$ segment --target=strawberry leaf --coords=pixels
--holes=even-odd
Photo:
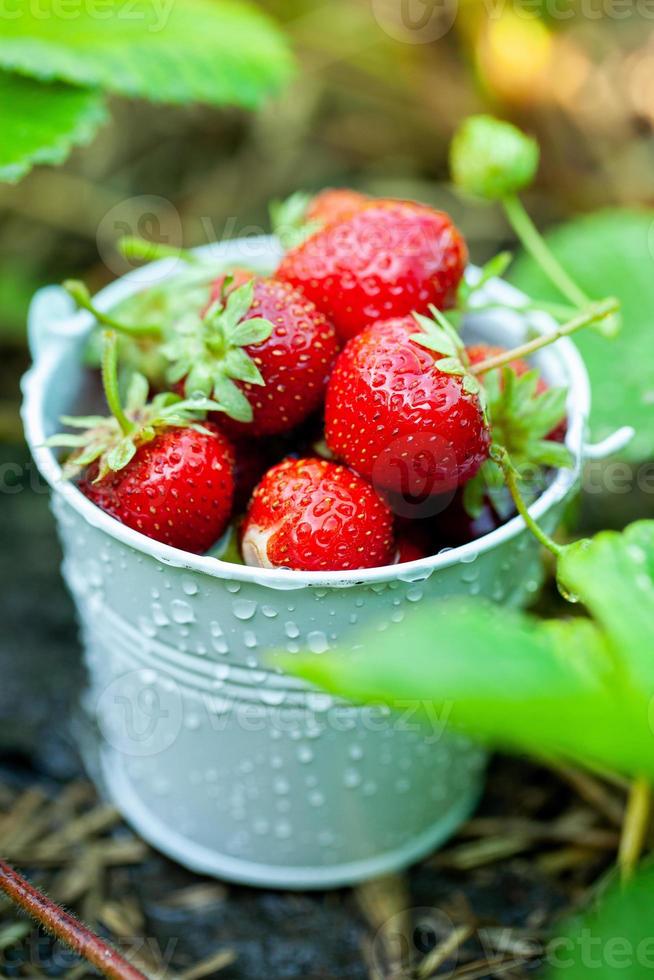
[[[247,423],[251,422],[253,418],[253,410],[247,398],[234,382],[224,375],[219,375],[214,379],[213,390],[213,396],[220,405],[223,412],[236,421]]]
[[[260,371],[252,359],[242,348],[236,347],[228,351],[224,359],[224,369],[229,378],[257,385],[263,386],[265,383]]]
[[[631,973],[634,980],[644,979],[652,970],[651,896],[654,890],[654,867],[650,864],[640,869],[632,880],[614,886],[602,894],[600,903],[591,907],[568,923],[562,935],[557,936],[550,945],[554,962],[545,976],[545,980],[617,980]]]
[[[249,311],[252,305],[254,297],[254,282],[250,280],[229,293],[225,304],[214,303],[211,309],[205,318],[208,322],[213,323],[219,321],[221,326],[228,341],[233,343],[232,332]]]
[[[102,96],[96,91],[59,84],[48,84],[0,71],[0,128],[2,135],[0,146],[0,181],[17,182],[36,164],[58,164],[64,161],[74,146],[88,143],[107,118]],[[10,23],[6,16],[3,20],[3,41],[4,37],[4,25]]]
[[[270,20],[253,7],[231,0],[187,0],[182,4],[158,4],[153,0],[130,0],[128,12],[119,0],[103,1],[101,17],[92,4],[76,7],[74,19],[60,14],[57,0],[41,0],[38,8],[23,4],[19,16],[3,17],[0,66],[49,81],[53,79],[131,97],[181,104],[195,101],[217,105],[230,104],[254,108],[290,78],[292,62],[281,34]]]
[[[654,522],[646,521],[631,526],[623,533],[603,532],[591,541],[570,546],[559,561],[559,579],[566,590],[585,603],[594,620],[545,621],[482,602],[448,600],[419,608],[391,631],[355,633],[340,653],[282,658],[284,666],[318,686],[360,703],[380,700],[393,707],[412,702],[428,723],[436,717],[489,743],[542,755],[569,758],[587,765],[654,777],[654,759],[651,715],[654,681]],[[398,658],[397,649],[411,649],[411,658]]]
[[[251,318],[240,323],[231,330],[228,335],[228,340],[234,345],[240,347],[259,344],[268,339],[274,330],[274,326],[270,321],[263,318]]]
[[[616,338],[609,340],[594,331],[581,332],[574,341],[581,351],[590,376],[593,394],[590,427],[593,440],[601,440],[614,432],[617,426],[632,425],[637,434],[620,455],[634,464],[654,457],[654,359],[645,353],[651,345],[651,310],[654,306],[654,277],[652,273],[652,226],[654,211],[613,209],[576,219],[551,231],[546,237],[549,247],[586,293],[592,296],[614,294],[622,303],[623,329]],[[511,281],[530,295],[546,301],[559,299],[558,294],[528,256],[520,256],[511,272]]]
[[[132,438],[126,437],[116,447],[107,453],[104,460],[107,468],[113,471],[118,471],[122,469],[129,463],[136,453],[136,447]]]
[[[149,384],[146,378],[142,374],[135,372],[130,379],[125,406],[128,413],[137,411],[145,406],[147,402],[149,391]]]

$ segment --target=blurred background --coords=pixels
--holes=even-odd
[[[527,203],[541,226],[606,205],[646,205],[654,203],[654,6],[646,1],[570,0],[513,3],[507,0],[260,0],[259,5],[281,24],[300,62],[292,84],[256,113],[203,107],[177,108],[113,99],[110,118],[91,145],[75,151],[62,168],[38,167],[18,185],[0,185],[0,440],[6,443],[22,439],[18,415],[18,378],[26,366],[25,321],[29,298],[37,287],[73,275],[85,278],[94,290],[127,268],[110,245],[125,230],[189,246],[267,226],[267,203],[296,189],[347,184],[374,193],[414,197],[449,208],[468,236],[474,259],[482,260],[509,237],[500,210],[466,205],[447,188],[447,146],[453,130],[465,114],[487,110],[514,120],[540,137],[544,155],[538,184]]]
[[[467,114],[487,111],[512,120],[539,137],[543,155],[537,183],[525,204],[542,229],[567,224],[560,252],[590,296],[617,293],[625,306],[625,332],[612,348],[601,338],[580,339],[594,384],[596,439],[628,421],[639,430],[626,459],[638,476],[654,457],[654,365],[649,314],[654,302],[654,163],[654,3],[647,0],[261,0],[257,6],[279,24],[298,62],[294,79],[255,111],[212,106],[176,107],[111,96],[109,117],[90,144],[74,150],[62,167],[37,166],[17,184],[0,183],[0,618],[0,851],[30,865],[30,831],[38,835],[52,805],[62,826],[71,821],[78,838],[65,838],[59,865],[35,873],[38,882],[114,939],[148,933],[163,946],[176,935],[175,955],[195,979],[219,973],[226,979],[378,977],[370,965],[372,936],[397,908],[439,905],[457,922],[468,921],[470,908],[485,921],[539,935],[561,908],[577,901],[614,855],[624,787],[599,787],[610,827],[590,846],[586,829],[597,800],[597,784],[572,771],[553,775],[527,764],[496,762],[482,815],[469,840],[424,863],[391,889],[330,896],[275,895],[200,881],[128,837],[130,867],[112,868],[111,845],[129,833],[115,814],[108,817],[85,782],[65,722],[82,680],[72,605],[59,575],[60,554],[44,490],[24,447],[19,414],[19,381],[28,364],[26,310],[36,288],[71,277],[84,278],[93,292],[129,268],[113,246],[126,233],[185,247],[268,230],[268,202],[297,190],[347,185],[375,194],[416,198],[449,210],[466,235],[475,262],[515,243],[500,209],[464,201],[448,187],[447,150],[452,133]],[[87,976],[81,967],[53,957],[46,941],[42,971],[28,945],[46,940],[4,905],[0,907],[2,976]],[[635,516],[652,515],[651,497],[632,479],[624,492],[586,494],[575,527],[622,526]],[[560,837],[511,836],[512,819],[559,823]],[[514,281],[542,288],[524,262]],[[0,12],[0,65],[6,33],[14,29]],[[553,587],[540,602],[547,612],[556,607]],[[568,220],[608,208],[612,212],[580,222]],[[172,0],[182,17],[186,0]],[[4,97],[0,76],[0,131]]]

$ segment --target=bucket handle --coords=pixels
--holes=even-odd
[[[76,311],[75,303],[66,291],[61,286],[51,285],[38,290],[31,301],[28,314],[28,343],[33,360],[36,361],[44,355],[46,350],[70,335],[70,327],[71,319]],[[62,329],[66,323],[68,330]]]
[[[597,443],[593,444],[586,443],[584,447],[584,458],[592,460],[603,460],[618,453],[630,443],[636,433],[632,426],[623,426],[604,439]]]

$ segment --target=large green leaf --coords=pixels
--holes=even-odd
[[[642,870],[629,884],[613,888],[604,895],[599,905],[571,922],[565,932],[549,943],[547,958],[551,965],[546,975],[547,980],[638,980],[652,975],[654,968],[654,941],[652,927],[651,903],[654,892],[654,869],[651,865]]]
[[[64,160],[74,145],[87,143],[106,117],[101,94],[90,90],[56,83],[50,85],[0,71],[0,131],[2,135],[0,142],[0,180],[12,182],[19,180],[34,164],[58,164]]]
[[[549,245],[583,289],[592,297],[617,296],[622,302],[624,321],[622,333],[611,341],[590,330],[579,334],[575,340],[585,359],[593,387],[592,436],[599,440],[612,432],[620,425],[630,424],[637,430],[634,440],[623,452],[623,457],[636,463],[654,457],[654,359],[651,355],[654,332],[654,211],[608,210],[578,219],[554,229],[546,236]],[[521,255],[508,277],[516,286],[541,299],[554,300],[561,298],[529,256]]]
[[[256,9],[236,0],[126,0],[91,0],[65,8],[56,0],[40,0],[39,5],[21,4],[19,16],[3,18],[0,39],[0,66],[35,77],[97,87],[123,95],[173,103],[198,102],[256,107],[271,91],[277,90],[290,75],[291,59],[280,31]]]
[[[568,588],[584,601],[596,620],[540,621],[527,615],[468,600],[452,600],[418,609],[394,630],[356,635],[344,654],[284,658],[287,668],[322,688],[359,702],[383,701],[397,708],[411,701],[428,721],[438,718],[493,744],[547,755],[566,756],[586,764],[654,776],[654,735],[651,724],[654,692],[654,667],[650,665],[654,643],[654,522],[640,522],[623,533],[605,532],[589,543],[573,546],[561,560],[560,574]]]

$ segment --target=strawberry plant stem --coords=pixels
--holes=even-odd
[[[618,862],[623,883],[628,881],[633,874],[643,849],[651,817],[651,792],[649,783],[644,777],[638,777],[632,784],[628,800],[623,826],[619,849]]]
[[[99,970],[102,975],[113,980],[147,980],[144,975],[78,920],[36,889],[21,875],[5,862],[0,859],[0,889],[16,904],[36,920],[42,927]]]
[[[104,390],[107,403],[110,410],[118,422],[122,431],[126,436],[131,434],[135,428],[134,424],[129,420],[123,410],[119,392],[117,366],[117,347],[116,334],[110,330],[106,330],[103,336],[102,377]]]
[[[201,258],[192,251],[151,241],[134,236],[125,236],[118,241],[118,249],[125,258],[149,262],[160,259],[169,258],[179,259],[189,264],[203,265]]]
[[[510,363],[511,361],[527,357],[541,349],[562,338],[570,335],[582,328],[615,315],[619,310],[619,302],[611,298],[598,303],[592,304],[589,308],[550,333],[542,334],[527,342],[509,351],[503,352],[484,361],[470,367],[469,372],[474,375],[481,375]]]
[[[147,338],[158,339],[163,338],[163,330],[157,325],[139,326],[121,323],[97,308],[90,299],[88,292],[83,283],[72,280],[64,281],[63,286],[78,306],[92,314],[98,323],[121,334],[137,339]]]
[[[501,468],[508,488],[517,510],[530,531],[539,542],[558,559],[565,549],[559,545],[548,535],[543,530],[532,517],[518,485],[518,475],[510,459],[509,454],[505,448],[500,446],[494,446],[491,451],[491,457]]]
[[[538,230],[518,197],[511,194],[502,201],[508,220],[517,236],[525,249],[539,265],[545,274],[561,293],[576,307],[582,307],[588,305],[590,300],[580,288],[572,279],[553,254]]]

